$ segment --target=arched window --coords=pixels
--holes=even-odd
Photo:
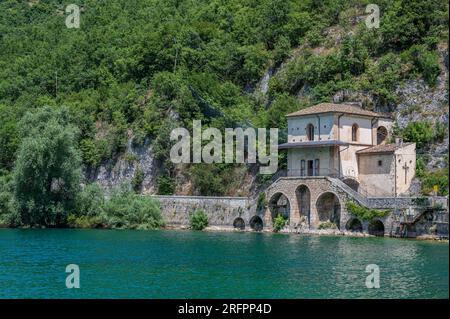
[[[310,141],[313,141],[314,139],[314,125],[312,124],[308,124],[306,128],[307,135],[307,139]]]
[[[388,136],[388,132],[386,128],[382,126],[379,126],[377,129],[377,145],[382,144],[385,142]]]
[[[359,127],[356,123],[352,125],[352,141],[358,141],[358,129]]]

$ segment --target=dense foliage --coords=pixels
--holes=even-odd
[[[352,201],[347,201],[346,203],[346,207],[349,213],[354,216],[361,219],[361,220],[370,221],[376,218],[381,218],[386,217],[389,213],[389,211],[385,210],[380,210],[368,208],[360,205]]]
[[[74,207],[75,199],[79,189],[81,173],[81,161],[79,151],[76,146],[77,129],[71,124],[66,109],[55,111],[47,106],[32,113],[27,113],[19,124],[22,140],[13,172],[14,186],[14,193],[18,211],[20,216],[20,222],[27,225],[43,225],[54,226],[64,223],[68,211]]]
[[[138,195],[131,188],[131,186],[123,185],[117,189],[115,189],[109,198],[105,200],[105,195],[99,185],[94,183],[86,186],[78,195],[76,203],[76,208],[73,213],[69,214],[67,221],[68,227],[85,228],[97,228],[134,229],[157,229],[164,226],[164,222],[161,213],[159,205],[156,200],[149,197]]]
[[[106,225],[113,228],[142,229],[157,229],[165,225],[164,224],[159,205],[155,200],[147,196],[142,196],[129,190],[121,190],[114,193],[110,199],[105,204],[103,208],[104,212],[104,217]]]

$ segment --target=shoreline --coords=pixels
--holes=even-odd
[[[287,230],[283,230],[279,232],[274,232],[270,230],[255,231],[246,229],[244,230],[238,230],[230,226],[208,226],[202,231],[211,232],[224,232],[247,233],[262,233],[279,234],[296,235],[321,236],[342,237],[365,238],[378,238],[374,235],[372,235],[365,233],[359,232],[343,231],[331,229],[312,230],[292,231]],[[424,235],[416,237],[397,237],[387,235],[383,236],[378,236],[378,237],[385,238],[401,239],[412,240],[429,241],[434,242],[449,242],[449,238],[445,238],[440,236],[430,235]],[[190,226],[167,225],[161,230],[190,230]]]
[[[297,235],[318,236],[341,237],[366,238],[378,238],[376,237],[410,240],[437,242],[449,243],[449,238],[433,235],[423,235],[416,237],[396,237],[387,235],[383,236],[377,236],[359,232],[344,231],[333,229],[310,230],[310,229],[298,231],[283,230],[276,232],[269,230],[256,231],[247,229],[243,230],[236,229],[231,226],[208,226],[202,231],[213,233],[225,233],[223,232],[232,233],[230,232],[239,233],[261,233],[278,234]],[[134,230],[145,231],[140,229],[126,228],[123,229],[119,228],[97,227],[86,228],[68,227],[23,226],[19,227],[12,227],[5,225],[0,225],[0,230],[3,229],[71,229],[78,230],[76,229],[107,230]],[[156,230],[161,230],[189,231],[191,230],[190,226],[180,225],[167,225]]]

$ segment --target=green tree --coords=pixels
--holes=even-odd
[[[100,186],[96,183],[85,185],[83,188],[77,195],[75,201],[75,208],[67,217],[67,226],[77,228],[95,228],[103,226],[104,222],[103,214],[103,209],[105,202],[104,193]]]
[[[0,104],[0,151],[0,169],[11,169],[14,163],[16,152],[18,148],[20,142],[19,131],[17,124],[19,114],[17,114],[15,110],[5,105]]]
[[[33,112],[28,112],[20,122],[23,138],[19,148],[17,161],[13,171],[14,179],[14,193],[22,223],[28,225],[58,226],[64,223],[68,212],[73,208],[76,195],[79,190],[81,171],[81,160],[80,151],[76,148],[77,142],[77,129],[70,123],[67,109],[54,109],[46,107]]]
[[[170,195],[174,194],[175,190],[175,184],[173,180],[170,176],[164,175],[162,175],[157,178],[158,192],[159,195]]]
[[[83,215],[91,217],[98,216],[102,213],[102,209],[105,203],[104,193],[101,187],[96,183],[86,185],[76,196],[75,211],[76,215]]]
[[[12,225],[16,225],[20,220],[17,215],[17,210],[15,209],[14,194],[13,182],[11,174],[3,174],[0,170],[0,225],[6,225],[10,226]]]

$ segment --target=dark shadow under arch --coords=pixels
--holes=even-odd
[[[299,213],[300,217],[304,216],[306,218],[308,226],[310,225],[311,195],[309,188],[305,185],[301,185],[299,186],[298,186],[295,192],[296,196]]]
[[[363,231],[363,227],[361,222],[359,219],[355,218],[351,218],[346,224],[346,230],[354,232],[361,232]]]
[[[276,193],[270,198],[269,203],[269,209],[271,213],[272,220],[278,216],[279,215],[283,216],[286,220],[289,220],[290,216],[290,204],[289,200],[286,195],[280,192],[279,192],[277,193]]]
[[[320,222],[331,222],[335,224],[340,229],[340,220],[341,206],[338,197],[334,193],[330,192],[326,192],[321,194],[317,200],[316,205],[318,216]]]
[[[379,220],[374,220],[369,223],[369,225],[368,230],[369,234],[380,237],[384,236],[384,229],[385,231],[384,224]]]
[[[359,183],[356,179],[352,178],[346,178],[342,180],[342,181],[352,189],[357,192],[359,188]]]
[[[250,228],[255,231],[262,231],[263,229],[263,222],[261,218],[262,217],[257,216],[253,216],[250,220],[249,225],[250,223]]]
[[[245,222],[241,217],[237,217],[234,221],[233,223],[233,227],[236,229],[243,230],[245,229]]]

